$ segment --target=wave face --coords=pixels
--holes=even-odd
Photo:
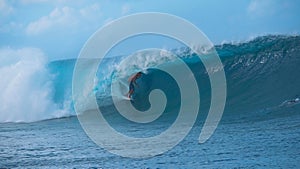
[[[299,105],[295,106],[300,102],[292,102],[299,99],[300,89],[300,66],[300,36],[266,36],[264,37],[259,37],[247,43],[233,44],[226,44],[216,47],[219,54],[225,66],[225,70],[227,78],[228,93],[227,108],[232,112],[242,113],[251,115],[251,112],[262,112],[269,113],[269,111],[276,112],[276,111],[283,112],[290,111],[290,107],[298,108],[299,112]]]
[[[224,66],[227,82],[227,99],[225,111],[225,116],[240,114],[246,114],[250,116],[255,116],[259,113],[282,112],[291,108],[299,110],[299,105],[297,99],[300,92],[300,36],[271,36],[259,37],[247,42],[241,43],[224,44],[215,46]],[[0,53],[1,66],[0,68],[1,82],[0,87],[2,91],[0,94],[0,122],[28,122],[68,116],[75,114],[73,109],[71,100],[72,78],[73,68],[77,60],[74,59],[54,61],[47,63],[40,51],[29,52],[23,51],[12,52],[3,48]],[[148,97],[150,91],[158,88],[163,90],[168,98],[167,109],[171,111],[176,110],[180,104],[178,86],[172,77],[154,68],[158,65],[176,66],[171,59],[163,54],[161,55],[166,57],[154,57],[150,52],[136,60],[120,64],[124,58],[123,56],[107,58],[102,61],[93,85],[93,90],[89,91],[86,97],[96,97],[100,107],[105,107],[113,110],[110,88],[112,82],[117,79],[123,79],[127,90],[128,85],[125,79],[136,72],[141,70],[146,74],[136,82],[142,87],[136,88],[133,105],[138,109],[145,110],[150,107]],[[199,59],[188,49],[183,48],[172,51],[178,56],[182,58],[188,65],[192,71],[198,83],[201,96],[201,105],[209,106],[210,100],[210,85],[206,70]],[[94,60],[87,60],[87,65],[94,63]],[[92,109],[87,104],[82,106],[86,109]],[[21,52],[31,57],[19,56]]]

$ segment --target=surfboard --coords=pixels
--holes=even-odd
[[[133,99],[129,98],[128,97],[123,95],[122,99],[127,100],[131,100]]]

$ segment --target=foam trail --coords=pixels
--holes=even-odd
[[[47,69],[47,61],[45,56],[41,50],[34,48],[24,48],[15,50],[10,48],[2,48],[0,51],[0,101],[0,122],[29,122],[61,117],[69,115],[69,111],[59,108],[52,100],[53,87],[52,80],[54,78]]]

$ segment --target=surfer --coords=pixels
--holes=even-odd
[[[129,83],[130,81],[129,86],[129,90],[128,95],[127,93],[129,100],[134,92],[135,88],[136,85],[138,88],[138,84],[136,82],[137,79],[140,78],[143,73],[141,72],[139,72],[135,74],[128,79]]]
[[[296,103],[300,101],[300,99],[297,94],[296,98],[288,101],[288,104],[291,104]]]
[[[280,106],[289,106],[293,105],[298,104],[300,103],[300,99],[298,95],[295,95],[297,96],[293,99],[284,101]]]

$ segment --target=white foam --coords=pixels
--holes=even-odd
[[[29,122],[61,117],[69,115],[69,111],[60,108],[52,101],[53,87],[52,81],[53,77],[47,69],[47,61],[46,57],[41,50],[34,48],[23,48],[21,49],[3,48],[0,51],[0,118],[0,122]]]

